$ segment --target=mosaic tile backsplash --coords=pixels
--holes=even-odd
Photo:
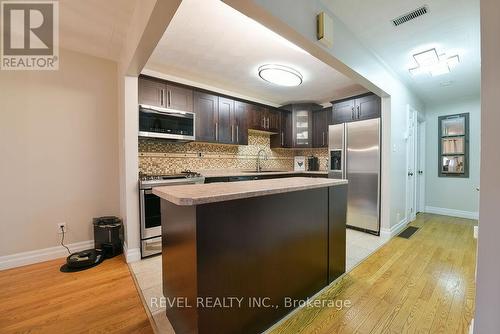
[[[318,156],[320,164],[320,170],[326,170],[328,153],[326,148],[301,150],[283,149],[270,149],[270,134],[264,133],[249,130],[248,145],[242,146],[193,142],[187,143],[172,143],[160,140],[139,138],[139,172],[147,174],[159,174],[176,173],[188,169],[194,171],[231,169],[240,169],[251,170],[256,168],[256,161],[259,150],[264,149],[268,159],[263,159],[261,164],[264,169],[292,170],[294,156]]]

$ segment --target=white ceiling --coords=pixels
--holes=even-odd
[[[63,48],[117,61],[118,60],[126,37],[127,29],[131,20],[135,9],[140,0],[64,0],[59,2],[59,31],[60,47]]]
[[[479,0],[379,0],[375,1],[357,0],[321,0],[337,17],[343,21],[354,34],[399,76],[401,80],[421,98],[426,105],[444,102],[459,98],[480,95],[480,49]],[[448,55],[459,54],[461,62],[451,73],[435,77],[424,75],[412,77],[408,71],[413,54],[433,47],[437,48],[438,53],[444,53]],[[429,13],[397,27],[393,26],[391,20],[399,16],[415,9],[423,5],[428,5]],[[452,85],[442,86],[449,83]]]
[[[334,99],[353,95],[367,91],[362,87],[356,84],[350,79],[279,36],[268,29],[218,0],[184,0],[148,62],[145,68],[169,75],[230,91],[262,101],[267,101],[274,104],[284,104],[294,101],[309,101],[324,103]],[[274,63],[290,66],[302,73],[304,80],[299,87],[280,87],[266,82],[258,77],[257,69],[260,65]]]

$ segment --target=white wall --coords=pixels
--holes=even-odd
[[[481,129],[480,118],[481,105],[479,98],[465,100],[447,104],[428,106],[425,114],[426,126],[426,141],[425,158],[426,166],[425,170],[426,194],[426,211],[433,212],[439,212],[439,208],[444,214],[448,209],[450,214],[456,214],[468,217],[478,217],[479,195],[476,189],[479,185],[480,163],[480,133]],[[438,116],[457,114],[458,113],[469,113],[470,117],[469,133],[470,137],[469,152],[469,178],[456,178],[438,177]]]
[[[60,50],[60,69],[56,71],[0,71],[0,177],[2,189],[0,193],[0,256],[51,247],[59,245],[60,236],[57,232],[57,223],[66,221],[68,230],[66,242],[72,243],[94,239],[91,224],[93,217],[119,214],[118,156],[117,68],[114,62],[69,51]]]
[[[406,179],[406,145],[404,141],[404,135],[406,128],[406,112],[408,103],[421,112],[425,109],[419,99],[401,83],[395,75],[368,49],[362,45],[359,41],[337,17],[319,0],[299,0],[291,2],[287,0],[254,0],[253,2],[270,14],[305,37],[308,41],[320,46],[332,56],[356,71],[388,94],[390,98],[383,98],[383,145],[382,152],[383,156],[382,167],[384,171],[382,182],[382,231],[386,233],[393,229],[404,219],[405,211]],[[328,13],[333,19],[334,38],[333,47],[327,48],[316,42],[316,14],[322,11]],[[225,1],[239,10],[244,10],[248,6],[245,1],[229,0]],[[253,18],[258,20],[264,16],[257,8],[249,8],[245,14],[253,14]],[[275,30],[281,26],[276,23],[269,28]],[[270,22],[270,18],[265,18],[260,20]]]
[[[500,251],[500,243],[498,239],[500,232],[499,216],[500,198],[500,179],[499,175],[500,157],[500,132],[499,128],[500,116],[498,105],[500,81],[500,67],[498,63],[500,56],[500,45],[499,41],[500,31],[500,2],[496,0],[481,0],[481,55],[482,59],[481,90],[481,192],[478,246],[476,290],[474,334],[499,333],[500,323],[499,311],[500,307],[500,262],[498,258]]]

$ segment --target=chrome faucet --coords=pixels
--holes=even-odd
[[[264,155],[264,159],[267,160],[268,158],[267,154],[264,149],[261,149],[258,151],[256,165],[256,170],[257,172],[261,172],[262,169],[261,164],[261,153],[265,154]]]

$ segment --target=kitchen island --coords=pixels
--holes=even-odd
[[[163,292],[166,299],[167,315],[177,334],[188,333],[259,333],[267,329],[297,306],[301,301],[314,295],[345,272],[345,224],[347,201],[347,181],[321,178],[293,177],[276,179],[162,187],[154,188],[152,192],[161,198]]]

